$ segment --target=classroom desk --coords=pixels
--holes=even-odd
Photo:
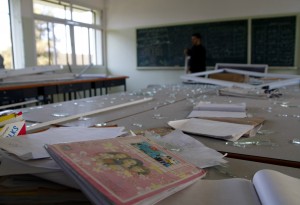
[[[250,138],[242,138],[238,141],[270,141],[273,145],[268,144],[259,146],[254,145],[243,148],[230,145],[226,145],[226,141],[216,139],[197,135],[190,135],[203,143],[207,146],[219,151],[223,153],[227,153],[229,157],[231,157],[287,166],[300,168],[300,145],[291,143],[292,139],[299,138],[300,126],[300,110],[298,106],[300,105],[300,95],[299,86],[290,90],[284,90],[284,95],[282,98],[274,99],[266,99],[262,100],[245,98],[218,96],[213,92],[205,93],[205,98],[201,97],[196,99],[195,102],[204,101],[208,101],[214,103],[235,103],[246,102],[247,106],[247,113],[255,117],[264,117],[266,120],[261,129],[262,134],[258,134],[254,137]],[[156,109],[158,110],[144,112],[127,119],[125,118],[109,122],[115,124],[127,127],[129,129],[134,129],[132,123],[132,119],[140,123],[144,129],[162,126],[167,126],[168,121],[183,119],[192,111],[193,104],[188,102],[188,100],[184,100]],[[152,120],[155,114],[160,115],[160,119]]]
[[[100,89],[100,95],[102,95],[102,89],[105,89],[105,94],[108,94],[108,89],[112,87],[119,86],[123,86],[126,92],[126,80],[129,76],[110,76],[101,78],[97,77],[82,78],[56,79],[54,75],[50,80],[48,76],[46,81],[36,80],[37,81],[30,80],[29,82],[23,81],[16,83],[10,83],[4,82],[0,83],[0,100],[1,104],[6,104],[18,102],[23,101],[30,98],[37,98],[41,95],[44,103],[50,102],[53,103],[53,95],[63,94],[64,101],[73,99],[77,99],[77,93],[81,91],[83,92],[83,97],[87,97],[86,91],[89,91],[89,96],[97,95],[97,90]]]
[[[232,97],[220,96],[216,96],[216,89],[212,87],[190,87],[186,86],[165,87],[149,88],[134,94],[130,93],[126,93],[104,96],[100,96],[67,102],[45,106],[41,109],[27,109],[24,114],[26,120],[33,122],[45,122],[55,120],[53,113],[65,113],[72,115],[96,109],[100,102],[104,104],[100,105],[103,107],[136,99],[143,97],[147,94],[151,93],[153,100],[149,102],[134,106],[90,116],[84,120],[78,120],[62,123],[65,126],[92,126],[99,123],[105,123],[116,124],[120,126],[124,126],[129,130],[134,130],[168,126],[167,121],[183,119],[190,113],[195,103],[202,101],[208,101],[214,103],[233,103],[246,102],[247,106],[247,113],[255,117],[264,117],[266,121],[261,129],[262,134],[258,134],[252,138],[242,138],[238,141],[248,140],[255,141],[269,140],[273,145],[250,146],[243,148],[230,145],[226,145],[226,141],[201,136],[191,135],[209,147],[224,153],[228,153],[228,156],[236,158],[300,168],[300,152],[299,145],[290,143],[292,139],[299,138],[298,134],[300,130],[299,123],[300,115],[298,106],[300,103],[300,92],[298,86],[294,86],[287,89],[282,89],[283,95],[281,98],[268,99],[256,99]]]
[[[258,135],[250,140],[257,140],[266,139],[276,143],[276,146],[256,146],[243,148],[226,145],[225,141],[199,136],[191,135],[207,146],[225,153],[230,153],[224,159],[228,161],[225,167],[219,166],[207,168],[208,173],[204,179],[221,179],[237,177],[251,180],[254,174],[261,169],[273,169],[294,177],[300,178],[299,166],[300,146],[288,142],[293,138],[298,137],[299,129],[298,107],[300,98],[300,92],[298,86],[283,89],[283,97],[276,99],[268,99],[262,100],[242,98],[216,96],[216,87],[212,86],[194,85],[175,85],[173,86],[151,86],[145,89],[133,92],[118,93],[69,101],[23,109],[25,120],[32,123],[37,122],[45,122],[57,119],[53,114],[64,114],[72,115],[127,102],[141,99],[145,97],[153,97],[152,101],[95,115],[60,124],[64,126],[90,126],[104,123],[125,126],[127,130],[131,130],[136,131],[150,128],[165,127],[168,121],[183,119],[190,113],[195,103],[202,101],[230,103],[247,102],[247,112],[253,116],[262,116],[267,120],[261,130],[274,131],[262,135]],[[61,193],[53,193],[67,199],[62,203],[90,204],[90,202],[83,196],[81,192],[70,188],[60,187]],[[13,194],[14,200],[23,199],[27,197],[27,195],[20,196]],[[38,199],[42,200],[48,200],[47,195]],[[41,180],[41,184],[49,182]],[[46,193],[51,192],[51,189],[46,191]]]
[[[4,204],[8,205],[23,204],[62,204],[90,205],[92,204],[86,196],[79,190],[71,188],[45,180],[42,178],[30,175],[14,175],[8,176],[0,177],[0,201]],[[297,178],[300,178],[300,174],[299,169],[274,165],[228,158],[225,158],[228,162],[226,167],[220,167],[220,166],[204,169],[207,170],[207,175],[202,179],[213,180],[224,179],[236,177],[251,180],[254,174],[261,169],[270,169],[278,171]]]

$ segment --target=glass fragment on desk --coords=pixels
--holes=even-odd
[[[95,101],[93,100],[85,100],[86,103],[93,103]]]
[[[70,115],[67,113],[53,113],[52,116],[57,117],[65,117]]]
[[[43,109],[45,107],[41,106],[35,106],[37,107],[32,107],[28,108],[31,110],[38,109]]]
[[[259,135],[267,135],[272,134],[275,132],[271,130],[258,130],[257,133]]]
[[[85,117],[81,117],[77,120],[80,121],[86,121],[91,119],[92,118]]]
[[[300,105],[295,105],[291,104],[293,105],[285,104],[280,104],[281,107],[290,108],[300,108]]]
[[[157,120],[168,118],[166,117],[161,116],[161,114],[153,114],[155,115],[151,118],[155,119],[159,119]]]
[[[141,128],[143,125],[138,123],[134,123],[131,125],[136,126]]]
[[[283,117],[286,118],[290,116],[287,114],[278,114],[275,116],[279,117]]]
[[[225,145],[228,145],[236,147],[245,148],[251,146],[263,146],[274,147],[278,146],[278,145],[270,140],[258,140],[254,141],[240,141],[230,142],[226,142]]]
[[[61,107],[63,105],[61,104],[54,104],[53,107]]]
[[[167,103],[172,104],[176,102],[176,100],[174,99],[167,99],[166,101]]]
[[[236,178],[237,176],[230,171],[230,166],[229,166],[226,164],[221,164],[217,166],[214,166],[215,170],[220,173],[231,178]]]
[[[292,142],[290,143],[300,145],[300,138],[296,138],[290,141]]]

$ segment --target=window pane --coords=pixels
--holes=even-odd
[[[76,64],[79,65],[86,65],[90,64],[89,57],[89,40],[88,29],[84,27],[80,27],[76,26],[75,28],[74,26],[74,34],[76,58]]]
[[[48,42],[48,34],[49,32],[48,23],[43,21],[35,21],[35,32],[36,42],[37,60],[37,64],[40,65],[49,65],[50,63],[50,57],[49,52],[50,54],[50,48]]]
[[[97,61],[96,60],[96,56],[97,58],[96,53],[96,30],[94,29],[89,29],[90,40],[89,44],[90,42],[90,53],[91,63],[95,65]]]
[[[44,15],[58,18],[62,19],[66,19],[71,20],[71,17],[70,6],[68,3],[60,2],[58,3],[57,1],[49,2],[38,0],[34,0],[33,8],[35,14]]]
[[[72,20],[79,22],[90,24],[93,24],[94,22],[94,16],[92,11],[85,9],[81,9],[73,8],[72,13],[73,20],[72,18]]]
[[[56,64],[62,65],[61,64],[65,65],[69,63],[70,64],[72,64],[72,60],[71,55],[72,51],[71,50],[70,35],[70,31],[69,26],[66,26],[62,24],[54,24],[55,45],[56,56],[55,63]]]
[[[95,64],[102,65],[103,65],[103,52],[102,47],[103,49],[102,38],[102,30],[96,30],[96,49],[97,63]]]
[[[63,64],[78,65],[103,64],[102,49],[102,34],[100,29],[92,29],[90,25],[99,25],[101,20],[100,11],[95,11],[90,8],[83,7],[78,5],[70,4],[62,1],[54,0],[33,0],[34,4],[34,11],[36,15],[35,28],[36,26],[36,44],[38,65],[50,65]],[[44,15],[52,17],[46,20],[40,15]],[[61,23],[60,19],[67,19],[66,23]]]
[[[1,25],[2,29],[1,29],[0,48],[0,53],[4,59],[4,63],[3,61],[4,66],[6,69],[10,69],[13,68],[13,58],[12,47],[11,34],[10,21],[9,12],[8,1],[6,0],[0,0],[0,13]]]

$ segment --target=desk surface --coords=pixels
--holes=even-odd
[[[255,140],[259,141],[268,140],[275,144],[273,145],[257,146],[251,146],[244,148],[227,145],[225,141],[206,137],[193,135],[197,139],[206,145],[221,152],[228,153],[231,157],[284,165],[300,168],[300,145],[292,144],[291,140],[295,138],[299,138],[300,106],[300,90],[298,86],[291,87],[287,89],[282,89],[283,97],[271,99],[255,99],[234,97],[218,96],[217,97],[215,87],[209,86],[185,85],[177,86],[162,86],[154,87],[131,93],[121,93],[78,100],[43,106],[24,110],[25,119],[32,122],[45,122],[57,119],[54,115],[58,113],[72,115],[118,104],[146,97],[152,96],[153,100],[149,102],[125,108],[90,116],[83,120],[77,120],[70,122],[64,123],[65,126],[91,126],[100,123],[109,123],[124,126],[129,130],[134,130],[168,126],[167,121],[183,119],[190,113],[195,103],[202,101],[207,101],[213,103],[233,103],[246,102],[247,106],[247,113],[255,117],[264,117],[266,121],[261,129],[261,133],[252,138],[242,138],[239,140]]]
[[[0,201],[4,204],[8,205],[23,204],[61,204],[65,205],[69,204],[71,205],[75,204],[80,205],[90,205],[91,203],[83,193],[79,190],[67,187],[42,179],[42,178],[29,175],[16,175],[14,176],[8,176],[0,177]],[[254,174],[261,169],[270,169],[278,171],[294,177],[300,178],[300,174],[299,169],[280,166],[267,164],[235,159],[225,158],[228,162],[227,167],[221,167],[219,166],[206,169],[208,172],[204,179],[212,180],[231,178],[235,177],[248,179],[251,180]]]
[[[9,90],[14,90],[30,88],[43,87],[57,85],[73,84],[80,83],[86,83],[107,81],[116,80],[128,79],[128,76],[118,76],[96,77],[87,77],[75,78],[73,73],[71,76],[69,75],[63,74],[55,74],[33,75],[23,76],[17,80],[19,78],[15,78],[11,81],[7,80],[0,83],[0,91]]]
[[[114,110],[96,115],[89,116],[85,119],[71,121],[63,124],[65,126],[90,126],[100,123],[116,124],[119,126],[125,126],[127,130],[140,130],[168,126],[167,121],[183,119],[190,113],[195,103],[202,101],[207,101],[213,103],[231,103],[246,102],[247,106],[247,113],[259,117],[263,117],[267,120],[261,129],[265,131],[265,134],[255,136],[252,140],[270,140],[276,144],[275,146],[252,146],[245,148],[230,146],[226,145],[224,141],[201,136],[191,135],[209,147],[223,152],[230,153],[229,158],[225,158],[228,162],[225,167],[219,166],[207,168],[208,173],[204,179],[220,179],[237,177],[251,180],[254,174],[261,169],[272,169],[300,179],[299,165],[300,161],[300,146],[290,143],[291,139],[299,137],[300,103],[300,90],[298,86],[291,87],[287,89],[281,89],[283,93],[283,98],[259,100],[244,98],[217,96],[215,86],[191,85],[175,85],[173,86],[153,86],[139,91],[113,94],[88,98],[30,108],[23,109],[25,120],[33,122],[45,122],[57,119],[53,114],[66,114],[71,115],[82,113],[101,108],[136,100],[146,97],[153,97],[152,101],[121,109]],[[60,191],[52,194],[60,197],[58,199],[66,199],[60,204],[91,204],[80,191],[56,185]],[[8,196],[0,194],[0,200],[13,198],[12,202],[31,200],[36,196],[41,200],[50,200],[46,193],[41,198],[40,189],[32,189],[33,196],[29,194],[25,195],[12,194]],[[48,187],[42,190],[48,193],[54,190]],[[237,158],[241,156],[247,156],[242,159],[244,160],[231,158],[232,157]],[[41,180],[37,184],[49,183],[49,182]],[[286,161],[285,166],[279,166],[282,161]],[[265,159],[273,159],[271,162]]]

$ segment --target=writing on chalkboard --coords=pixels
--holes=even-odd
[[[203,37],[202,41],[207,51],[207,66],[214,66],[216,62],[241,63],[247,63],[247,20],[239,20],[237,21],[230,21],[210,23],[193,24],[176,26],[159,27],[142,29],[137,29],[137,63],[138,67],[169,67],[184,66],[184,58],[183,50],[186,48],[191,46],[191,35],[197,32],[201,33]]]
[[[137,66],[142,68],[153,67],[183,67],[185,62],[184,49],[191,47],[191,35],[194,33],[201,33],[203,45],[205,46],[207,53],[207,66],[215,66],[216,63],[229,63],[244,64],[248,63],[248,51],[250,51],[252,64],[266,64],[270,66],[294,66],[296,33],[296,16],[285,16],[283,17],[254,19],[244,20],[224,21],[220,22],[204,23],[160,27],[137,29],[136,33],[137,45]],[[248,34],[250,34],[251,44],[249,50],[248,47]],[[248,32],[248,21],[251,21],[251,31]]]
[[[252,20],[252,63],[257,64],[266,63],[270,66],[293,66],[294,64],[295,47],[296,25],[296,16],[290,16],[288,17],[281,17],[261,19],[256,19]]]

